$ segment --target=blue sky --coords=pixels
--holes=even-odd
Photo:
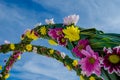
[[[16,43],[20,41],[20,37],[23,32],[27,29],[30,28],[30,29],[34,28],[34,24],[40,23],[45,24],[45,19],[48,18],[54,18],[55,22],[58,23],[62,23],[64,17],[73,14],[77,14],[81,17],[77,25],[81,27],[87,28],[91,28],[94,27],[105,32],[118,33],[120,33],[120,4],[120,0],[71,0],[0,0],[0,44],[3,44],[5,39],[13,43]],[[22,59],[15,64],[12,69],[10,78],[7,80],[79,80],[79,79],[78,75],[77,77],[74,71],[69,71],[59,62],[53,59],[42,56],[32,53],[25,53],[22,55]],[[39,39],[38,41],[32,43],[35,44],[39,44],[44,46],[53,47],[53,46],[48,45],[47,41],[45,39],[43,45],[43,40]],[[4,65],[3,60],[3,59],[7,59],[11,53],[10,53],[6,55],[0,53],[0,64]],[[60,50],[64,52],[69,54],[70,52],[65,49],[60,47]],[[59,47],[55,47],[53,48],[58,49]]]

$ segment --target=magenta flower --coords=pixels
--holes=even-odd
[[[6,69],[8,71],[11,69],[10,66],[7,66]]]
[[[82,53],[81,55],[81,50],[86,48],[86,47],[89,43],[87,39],[85,40],[80,40],[77,45],[78,46],[76,46],[72,49],[72,53],[73,51],[77,57],[81,58],[85,57]]]
[[[107,71],[111,74],[114,72],[120,76],[119,73],[120,75],[120,46],[118,46],[110,50],[110,48],[106,49],[105,47],[104,50],[104,51],[106,54],[103,60],[103,65],[106,70],[109,70]]]
[[[79,63],[81,66],[82,71],[86,74],[85,75],[89,76],[94,73],[95,74],[98,76],[100,76],[101,72],[101,68],[99,59],[100,57],[99,58],[98,53],[94,52],[89,45],[86,47],[86,50],[82,50],[81,53],[87,57],[82,58],[79,62]]]
[[[48,33],[48,35],[54,39],[58,39],[56,38],[64,36],[63,35],[62,28],[57,28],[53,29],[50,29]]]
[[[63,37],[58,37],[57,40],[59,45],[66,46],[67,44],[67,39]]]

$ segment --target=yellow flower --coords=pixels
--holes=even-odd
[[[32,49],[32,45],[31,44],[27,44],[29,45],[26,45],[26,49],[29,51],[33,50]]]
[[[4,77],[5,79],[9,78],[10,74],[6,74]]]
[[[24,37],[19,38],[22,40],[24,40]]]
[[[49,41],[48,39],[48,43],[51,45],[58,45],[54,40],[50,39]]]
[[[21,59],[21,55],[19,55],[17,59],[20,60]]]
[[[34,40],[37,40],[38,38],[39,37],[35,35],[35,31],[32,31],[31,35],[30,33],[30,38]]]
[[[0,64],[0,70],[2,70],[2,66]]]
[[[96,79],[92,76],[88,79],[90,80],[94,80]]]
[[[53,54],[54,52],[54,50],[52,49],[48,51],[51,53],[49,54]]]
[[[63,29],[63,33],[65,34],[65,38],[67,38],[71,41],[75,41],[80,39],[79,33],[80,35],[80,29],[79,31],[78,27],[76,27],[72,25],[72,26],[66,28],[68,29]]]
[[[72,64],[73,66],[77,66],[78,65],[78,61],[76,60],[74,60]]]
[[[31,38],[31,30],[29,28],[26,32],[26,36],[29,38]]]
[[[46,30],[45,26],[44,26],[40,28],[40,31],[42,35],[46,35]]]
[[[38,36],[36,36],[34,31],[31,32],[31,30],[27,30],[26,32],[26,36],[29,38],[34,40],[38,39]]]
[[[15,49],[15,45],[14,44],[10,44],[10,49],[14,50]]]
[[[68,64],[66,67],[69,71],[72,70],[72,69]]]
[[[80,76],[80,80],[85,80],[81,74]]]

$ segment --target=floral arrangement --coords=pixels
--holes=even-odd
[[[0,53],[4,53],[5,54],[10,51],[13,51],[13,53],[9,58],[6,62],[5,60],[6,65],[4,67],[0,66],[0,80],[6,80],[10,75],[9,73],[14,63],[18,60],[20,60],[21,56],[24,52],[33,52],[42,55],[51,57],[56,59],[64,64],[64,66],[68,68],[68,70],[75,70],[77,75],[80,76],[80,80],[116,80],[120,79],[120,34],[109,33],[105,33],[94,28],[89,29],[85,29],[75,25],[77,23],[79,19],[79,15],[71,15],[69,16],[64,18],[64,22],[61,24],[55,24],[54,19],[47,19],[45,20],[47,24],[45,25],[38,25],[33,29],[27,29],[23,35],[22,33],[21,40],[19,43],[11,43],[7,41],[5,41],[5,44],[0,45]],[[72,55],[76,58],[75,60],[69,57],[69,56],[62,52],[41,46],[37,45],[33,45],[30,43],[34,40],[38,40],[36,39],[41,38],[48,39],[49,44],[53,45],[55,46],[60,45],[66,48],[71,51]]]

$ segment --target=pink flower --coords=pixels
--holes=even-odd
[[[85,40],[80,40],[77,45],[78,46],[76,46],[72,49],[72,53],[73,51],[77,57],[82,58],[85,56],[81,53],[81,50],[86,48],[86,47],[89,43],[87,39]]]
[[[10,66],[8,65],[6,68],[7,72],[8,71],[10,70]]]
[[[118,46],[114,48],[113,49],[109,48],[108,49],[104,48],[104,51],[106,54],[103,60],[103,65],[106,70],[109,70],[107,71],[111,74],[114,72],[120,76],[119,73],[120,75],[120,46]]]
[[[54,19],[53,18],[51,19],[45,19],[45,22],[48,24],[54,24]]]
[[[98,53],[94,52],[89,45],[86,47],[86,50],[82,50],[81,53],[87,57],[81,59],[79,62],[80,65],[81,63],[81,67],[82,71],[86,74],[85,75],[89,76],[94,73],[95,74],[98,76],[100,76],[101,72],[101,68],[99,59],[100,57],[99,58]]]
[[[62,28],[56,28],[54,29],[49,29],[48,35],[54,39],[58,39],[56,38],[61,37],[63,36]]]
[[[75,15],[71,15],[69,16],[64,18],[64,25],[68,25],[75,24],[76,26],[76,22],[77,23],[79,19],[79,15],[77,15],[73,14]]]

